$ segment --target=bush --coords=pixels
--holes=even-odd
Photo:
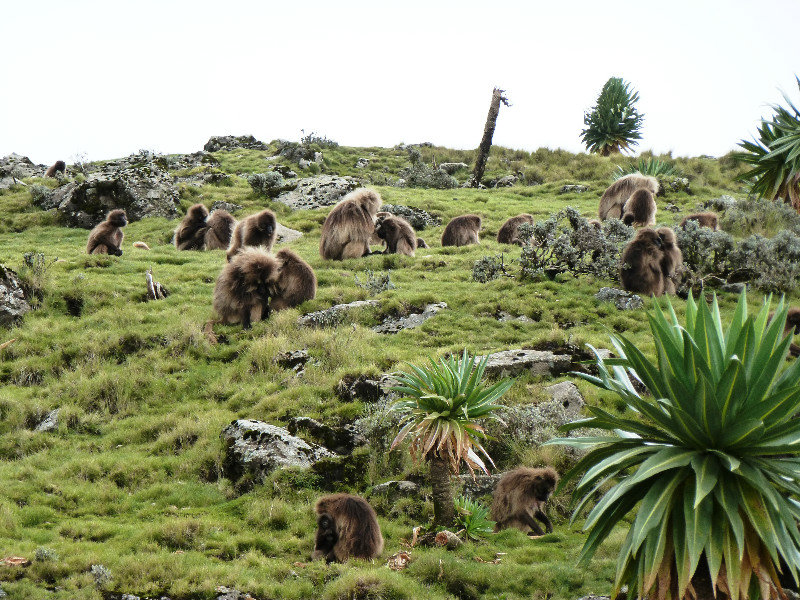
[[[320,136],[315,132],[313,131],[306,135],[304,130],[300,130],[304,134],[301,138],[300,143],[303,146],[308,146],[315,144],[321,148],[335,148],[339,147],[339,143],[324,136]]]
[[[504,260],[504,255],[501,253],[493,257],[485,256],[475,262],[473,267],[472,276],[473,280],[481,283],[485,283],[503,276],[509,277],[511,276],[506,270]]]
[[[384,273],[376,273],[370,269],[364,269],[365,279],[363,282],[359,280],[358,275],[354,275],[355,285],[366,290],[373,296],[385,291],[396,288],[391,279],[391,270]]]
[[[800,215],[788,205],[780,201],[772,201],[767,198],[750,198],[738,199],[728,203],[724,208],[724,212],[720,218],[720,227],[725,230],[734,234],[744,236],[756,233],[767,236],[771,236],[782,230],[790,230],[800,235]]]
[[[422,161],[421,154],[417,148],[413,147],[409,149],[409,158],[411,162],[411,166],[400,171],[399,176],[405,180],[406,186],[411,187],[442,189],[451,189],[459,186],[457,180],[442,169],[436,169]]]
[[[463,534],[466,539],[476,540],[492,533],[495,523],[489,519],[489,510],[479,502],[475,501],[463,496],[459,496],[455,501],[456,513],[456,520],[463,531]]]
[[[672,163],[652,157],[640,157],[639,162],[631,161],[626,165],[619,165],[614,172],[613,179],[616,180],[626,175],[634,173],[639,173],[643,175],[656,177],[663,176],[683,177],[681,171]]]
[[[29,191],[33,204],[40,206],[44,206],[53,195],[53,191],[47,186],[39,184],[30,185]]]
[[[254,192],[258,195],[270,197],[275,197],[284,189],[285,182],[281,174],[275,171],[270,171],[266,173],[259,173],[248,176],[247,180]]]

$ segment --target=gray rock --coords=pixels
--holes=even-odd
[[[333,175],[320,175],[315,177],[303,178],[297,180],[295,189],[280,194],[275,200],[295,209],[313,209],[336,204],[348,193],[359,187],[359,181],[351,177],[341,177]]]
[[[283,177],[287,179],[297,178],[297,173],[291,169],[287,166],[279,164],[271,166],[271,170],[279,173]],[[277,157],[270,157],[275,159],[279,157]]]
[[[291,435],[288,430],[261,421],[240,419],[233,422],[223,430],[221,435],[225,448],[225,454],[223,462],[223,471],[228,478],[236,480],[246,473],[253,475],[256,480],[262,480],[275,469],[289,467],[309,467],[322,458],[336,456],[317,444],[310,444],[299,438]]]
[[[389,481],[374,486],[370,493],[371,496],[382,495],[386,496],[392,502],[399,498],[408,497],[418,497],[420,494],[420,486],[414,482],[408,481]]]
[[[229,588],[225,586],[219,586],[214,590],[219,594],[215,600],[256,600],[251,595],[240,591],[233,588]]]
[[[206,170],[204,171],[185,176],[175,176],[172,180],[176,183],[188,183],[200,186],[210,184],[222,184],[231,181],[231,176],[225,173],[214,171]]]
[[[736,205],[737,201],[735,198],[729,195],[723,195],[721,197],[705,201],[702,205],[706,208],[721,212]]]
[[[509,313],[504,311],[500,311],[496,317],[499,322],[505,322],[514,321],[522,323],[534,323],[537,322],[525,315],[515,316]]]
[[[357,447],[365,445],[369,442],[353,425],[332,426],[326,425],[310,417],[292,417],[288,423],[288,431],[293,435],[297,435],[298,431],[305,431],[312,439],[328,449],[338,454],[349,454]]]
[[[406,187],[407,183],[405,179],[404,178],[400,178],[394,183],[395,187],[399,187],[402,188]]]
[[[302,370],[310,358],[310,357],[306,349],[290,351],[280,353],[274,358],[273,362],[279,366],[286,369],[291,369],[297,371]]]
[[[0,264],[0,327],[10,327],[18,323],[25,314],[29,312],[31,308],[26,299],[20,279],[14,271]]]
[[[458,476],[463,485],[462,494],[473,499],[487,495],[491,495],[496,485],[500,478],[500,474],[485,475],[476,473],[474,478],[469,474],[463,474]]]
[[[404,218],[415,230],[420,231],[430,227],[436,227],[441,225],[441,219],[432,215],[426,211],[421,209],[401,205],[391,204],[383,204],[380,210]]]
[[[681,210],[677,205],[670,203],[668,203],[664,208],[665,211],[677,213]]]
[[[276,228],[277,232],[276,242],[289,243],[295,241],[303,236],[302,232],[288,228],[279,223],[278,223]]]
[[[4,157],[0,158],[0,179],[9,178],[18,180],[23,178],[32,177],[43,177],[47,167],[43,165],[36,165],[27,157],[13,153]]]
[[[202,166],[218,167],[220,163],[214,156],[204,151],[199,151],[194,153],[188,154],[168,155],[163,157],[167,169],[172,170],[192,169]]]
[[[139,596],[137,596],[130,594],[123,594],[120,599],[121,600],[141,600]]]
[[[572,381],[564,381],[545,388],[545,392],[549,395],[551,402],[559,403],[564,409],[567,416],[571,418],[576,418],[585,405],[585,401],[577,387]]]
[[[322,152],[316,151],[318,152],[314,152],[314,156],[313,159],[314,163],[319,164],[323,164],[323,156]]]
[[[7,593],[1,588],[0,589],[0,599],[9,597],[8,596]]]
[[[583,193],[588,191],[590,187],[583,185],[563,185],[559,192],[560,194],[571,193]]]
[[[641,297],[633,293],[615,288],[603,287],[595,294],[595,298],[602,302],[613,302],[619,310],[635,310],[643,307],[644,303]]]
[[[362,300],[344,304],[335,305],[327,309],[313,312],[299,317],[298,322],[299,326],[322,327],[328,327],[337,325],[344,321],[347,315],[354,310],[377,307],[380,303],[376,300]]]
[[[579,413],[577,400],[565,407],[561,401],[557,399],[528,405],[505,407],[495,412],[500,421],[486,422],[486,432],[490,437],[485,446],[490,454],[494,453],[499,445],[507,444],[511,441],[519,442],[525,445],[536,447],[557,436],[564,436],[557,430],[561,426],[575,420]],[[571,436],[573,431],[566,435]]]
[[[525,372],[535,375],[553,375],[565,372],[569,370],[572,358],[568,355],[557,355],[548,351],[514,349],[490,354],[487,361],[485,373],[493,376],[502,377],[515,376]]]
[[[364,402],[374,403],[382,398],[397,395],[392,389],[398,383],[395,379],[388,375],[384,375],[377,379],[371,378],[364,375],[361,375],[356,377],[348,376],[342,379],[336,386],[335,391],[338,397],[345,401],[360,400]]]
[[[462,169],[468,169],[468,164],[461,162],[453,162],[451,163],[441,163],[439,166],[440,169],[451,175]]]
[[[609,596],[604,596],[598,595],[590,594],[588,595],[583,597],[578,600],[611,600]]]
[[[740,283],[727,283],[721,286],[720,289],[725,292],[737,294],[741,294],[742,291],[746,289],[746,283]]]
[[[225,210],[231,213],[233,213],[244,208],[240,205],[223,201],[214,201],[211,206],[211,211],[218,210]]]
[[[365,168],[369,165],[370,161],[368,158],[359,158],[355,164],[355,168],[357,168],[361,169]]]
[[[251,134],[246,136],[211,136],[204,146],[205,152],[214,152],[222,150],[228,150],[238,148],[261,150],[265,150],[269,149],[269,145],[258,140]]]
[[[9,176],[4,177],[0,177],[0,191],[9,189],[15,185],[26,185],[16,178]]]
[[[382,324],[371,328],[374,331],[381,334],[394,334],[406,329],[416,328],[430,318],[434,316],[440,311],[447,308],[447,304],[443,302],[425,305],[422,313],[413,313],[403,317],[386,319]]]
[[[41,422],[35,427],[34,431],[39,432],[47,432],[56,430],[58,427],[58,418],[60,409],[55,409],[47,414]]]
[[[518,179],[517,177],[512,175],[508,175],[501,178],[496,181],[492,187],[497,188],[510,187],[517,183]]]

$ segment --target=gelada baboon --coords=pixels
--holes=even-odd
[[[622,219],[626,225],[635,227],[650,226],[655,224],[655,217],[657,210],[657,205],[653,193],[647,189],[637,189],[627,200],[624,205]]]
[[[423,238],[417,237],[416,240],[416,247],[419,248],[429,248],[429,246]]]
[[[241,323],[244,329],[249,329],[251,322],[267,318],[270,312],[269,299],[269,288],[275,283],[278,272],[278,263],[274,257],[262,249],[254,247],[246,247],[239,252],[223,269],[217,279],[213,295],[213,307],[223,323]]]
[[[664,293],[669,294],[676,294],[676,286],[675,281],[678,276],[678,272],[682,264],[682,253],[677,243],[675,234],[672,229],[665,227],[661,227],[656,230],[661,240],[662,244],[661,250],[663,254],[661,262],[662,269],[662,273],[664,277]]]
[[[87,254],[107,254],[119,256],[123,254],[121,247],[124,236],[121,228],[127,225],[128,221],[125,211],[121,209],[114,209],[107,214],[106,220],[94,227],[90,232],[87,245]]]
[[[56,177],[57,173],[65,174],[66,165],[64,161],[58,160],[53,165],[48,168],[45,174],[46,177]]]
[[[244,218],[235,226],[227,253],[228,262],[244,247],[263,246],[268,252],[274,244],[277,236],[277,223],[275,215],[271,210],[266,209],[258,213]]]
[[[229,212],[223,209],[216,209],[206,219],[207,228],[204,238],[204,246],[206,250],[221,249],[228,249],[231,239],[233,230],[236,225],[236,220]]]
[[[206,207],[202,204],[195,204],[189,208],[186,215],[181,221],[175,230],[173,241],[175,247],[179,250],[202,250],[205,243],[205,236],[208,229],[206,222],[209,213]]]
[[[659,190],[659,186],[658,182],[654,177],[644,176],[638,173],[623,176],[606,189],[601,198],[599,206],[598,214],[601,221],[611,218],[621,219],[622,215],[623,206],[630,196],[638,189],[648,189],[655,197]]]
[[[520,244],[522,243],[519,237],[519,228],[524,222],[531,225],[535,222],[533,216],[525,213],[509,218],[501,227],[496,238],[499,243],[512,244]]]
[[[650,228],[641,228],[626,246],[621,257],[620,279],[625,290],[632,292],[648,295],[662,296],[665,290],[665,279],[662,266],[662,261],[665,255],[662,249],[663,245],[663,240],[656,231]]]
[[[793,337],[800,332],[800,309],[791,306],[788,310],[783,335],[784,337],[789,336]],[[800,348],[797,344],[791,343],[789,351],[791,356],[796,357],[800,356]],[[774,312],[769,315],[770,322],[774,316]]]
[[[588,219],[587,222],[588,224],[598,230],[602,230],[602,224],[600,220],[596,219]]]
[[[383,219],[393,216],[391,212],[381,211],[376,214],[375,229],[371,237],[370,242],[371,245],[375,245],[380,244],[381,246],[385,246],[385,241],[378,236],[377,231],[378,228]]]
[[[481,217],[473,214],[469,214],[456,217],[451,220],[446,227],[442,235],[441,242],[441,246],[462,246],[472,244],[479,244],[479,234],[481,226]]]
[[[405,219],[391,215],[378,219],[375,230],[375,234],[386,243],[386,248],[385,253],[390,254],[395,253],[415,257],[415,250],[417,246],[417,239],[416,234],[411,226]]]
[[[544,512],[544,508],[558,481],[558,473],[552,468],[536,468],[520,467],[504,474],[500,479],[494,491],[490,517],[496,522],[495,531],[507,528],[516,528],[522,531],[540,535],[544,533],[535,518],[542,522],[548,533],[553,531],[552,523]]]
[[[719,229],[719,219],[717,214],[713,212],[702,212],[700,213],[690,214],[683,219],[680,224],[680,227],[684,227],[688,221],[696,221],[699,227],[705,227],[710,228],[715,231]]]
[[[340,260],[360,257],[370,254],[369,244],[375,230],[377,214],[382,202],[380,195],[374,190],[366,188],[360,188],[346,195],[332,210],[323,223],[319,248],[322,258],[333,260]]]
[[[372,559],[380,555],[383,550],[384,543],[375,512],[366,500],[357,496],[340,493],[321,497],[317,502],[315,508],[318,519],[318,526],[312,560],[323,558],[328,562],[338,561],[342,562],[350,558]]]
[[[273,311],[297,306],[306,301],[314,298],[316,294],[317,284],[316,276],[311,266],[292,250],[288,248],[282,248],[275,256],[278,266],[277,276],[270,291],[271,298],[270,306]]]

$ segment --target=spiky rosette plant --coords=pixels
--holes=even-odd
[[[461,462],[465,462],[471,473],[476,468],[489,473],[480,453],[493,465],[480,440],[487,438],[483,428],[475,422],[480,419],[497,419],[491,414],[500,406],[494,403],[513,385],[513,380],[504,379],[488,387],[482,381],[488,356],[478,362],[465,351],[457,362],[452,356],[437,363],[431,358],[429,366],[419,367],[409,363],[410,373],[401,372],[394,375],[399,384],[393,388],[404,397],[391,408],[402,414],[407,421],[392,443],[392,450],[405,439],[409,438],[411,457],[417,461],[425,459],[429,462],[434,506],[434,520],[436,525],[450,526],[454,519],[454,502],[450,481],[451,473],[458,473]]]
[[[591,417],[565,425],[565,431],[586,427],[608,430],[609,436],[567,438],[551,441],[591,449],[562,479],[561,486],[575,479],[573,520],[594,501],[599,491],[608,488],[586,518],[584,527],[589,533],[579,558],[587,562],[608,535],[630,511],[637,511],[619,554],[614,594],[626,583],[642,599],[712,598],[716,587],[717,598],[774,598],[779,587],[777,568],[785,558],[784,573],[796,578],[800,556],[799,509],[800,427],[800,361],[786,363],[791,338],[782,336],[787,310],[781,301],[772,320],[769,315],[769,299],[756,316],[749,316],[744,292],[729,325],[724,329],[717,303],[687,301],[685,325],[681,325],[668,300],[666,316],[658,305],[648,316],[657,355],[654,362],[622,334],[610,336],[619,358],[597,358],[599,376],[579,375],[597,386],[616,393],[630,410],[621,416],[590,406]],[[641,395],[631,383],[632,376],[643,382],[650,395]]]
[[[642,137],[640,132],[644,116],[638,112],[635,106],[639,99],[639,93],[631,89],[631,84],[620,78],[612,77],[604,85],[594,107],[583,115],[586,127],[581,133],[581,138],[588,151],[598,153],[604,156],[630,149]]]

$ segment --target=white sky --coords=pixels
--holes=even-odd
[[[494,144],[531,150],[544,146],[579,151],[583,112],[593,104],[605,80],[621,75],[640,92],[639,110],[646,115],[639,150],[672,151],[677,155],[723,154],[754,134],[760,116],[770,114],[769,103],[782,102],[781,89],[800,102],[793,73],[800,73],[800,0],[654,1],[450,2],[423,1],[381,2],[201,0],[183,1],[0,0],[0,55],[4,67],[0,85],[0,157],[14,151],[45,165],[83,153],[90,160],[119,157],[144,148],[164,153],[197,151],[211,135],[252,134],[265,141],[277,138],[299,140],[301,129],[317,131],[347,146],[380,146],[427,141],[456,148],[474,148],[479,143],[493,85],[506,89],[513,106],[501,109]]]

